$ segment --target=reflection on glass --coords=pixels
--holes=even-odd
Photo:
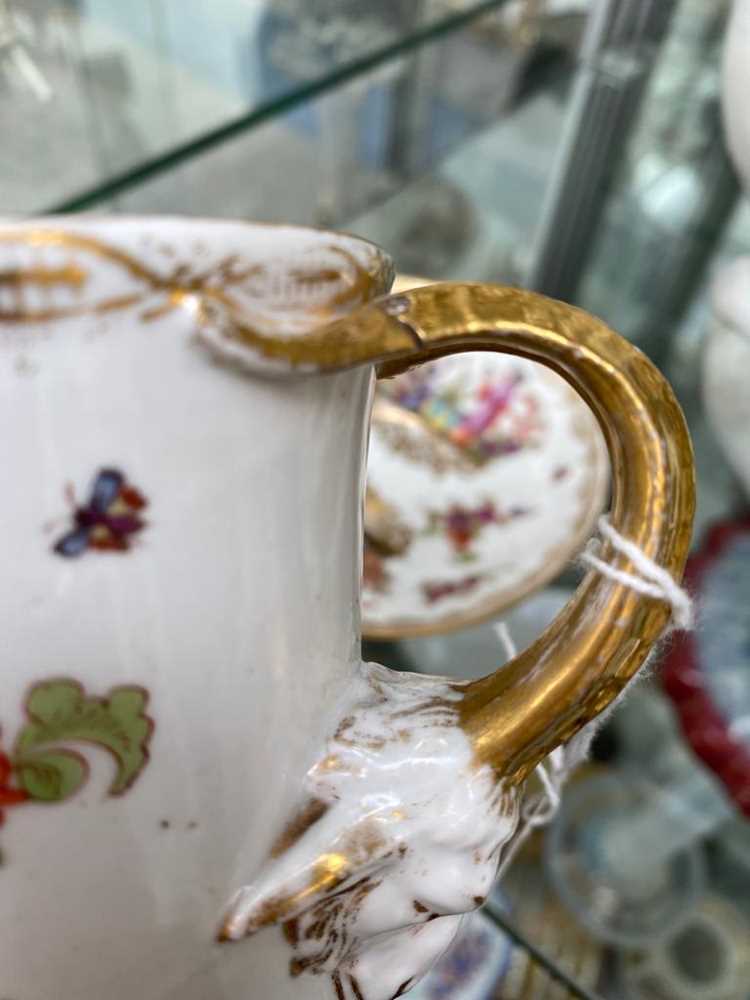
[[[657,59],[623,165],[612,164],[619,173],[576,301],[640,344],[658,361],[663,361],[668,347],[668,335],[694,295],[707,261],[729,217],[737,195],[736,181],[724,151],[719,108],[719,69],[722,37],[729,6],[727,0],[707,4],[700,0],[681,0],[673,17],[667,39]]]
[[[23,133],[4,146],[0,160],[0,210],[39,210],[78,194],[244,116],[260,113],[281,99],[303,94],[304,89],[357,60],[399,43],[408,49],[413,32],[447,26],[453,16],[472,16],[473,9],[487,6],[487,0],[390,0],[376,5],[355,0],[224,0],[80,0],[3,0],[0,12],[0,120],[21,116]],[[5,65],[17,76],[21,59],[28,97],[19,99],[8,84]],[[374,105],[365,103],[357,112],[361,122],[371,118]],[[38,166],[33,184],[23,173],[30,159]],[[40,111],[34,91],[47,94],[49,107]],[[296,124],[310,124],[309,109],[301,109]],[[11,33],[22,36],[23,46],[7,46]],[[401,142],[395,140],[390,155],[395,156]]]

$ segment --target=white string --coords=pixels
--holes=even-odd
[[[517,833],[504,855],[498,869],[497,876],[501,877],[533,830],[546,825],[553,819],[560,806],[562,788],[570,773],[571,769],[566,758],[566,747],[559,746],[552,751],[546,760],[539,763],[534,770],[542,786],[541,794],[528,797],[523,801],[521,808],[521,822]],[[517,649],[506,623],[500,622],[495,625],[495,631],[509,661],[517,655]],[[574,767],[583,759],[577,753]],[[573,746],[576,737],[568,746]]]
[[[693,608],[691,599],[688,594],[663,567],[658,565],[641,551],[634,543],[623,536],[612,526],[606,516],[602,516],[598,522],[599,531],[611,544],[614,549],[628,558],[638,572],[633,573],[613,567],[595,554],[596,540],[589,544],[580,559],[583,563],[595,569],[608,578],[620,583],[641,594],[661,599],[670,605],[672,616],[672,627],[689,630],[693,627]]]
[[[601,725],[640,675],[636,675],[607,710],[585,726],[566,744],[555,748],[546,759],[538,764],[535,771],[542,787],[541,793],[526,797],[521,806],[519,829],[504,855],[498,869],[498,878],[503,875],[533,830],[547,825],[555,816],[560,806],[562,790],[575,769],[587,759],[593,739]],[[668,572],[644,554],[637,546],[614,529],[605,516],[598,521],[599,531],[612,545],[614,549],[627,557],[640,575],[615,568],[597,556],[589,545],[582,556],[582,561],[608,577],[640,593],[663,600],[671,607],[673,627],[688,629],[694,624],[692,602],[686,591],[678,585]],[[500,622],[494,628],[509,661],[517,655],[516,647],[505,622]]]

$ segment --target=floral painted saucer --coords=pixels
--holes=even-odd
[[[473,353],[447,357],[379,383],[373,412],[365,516],[365,544],[362,601],[364,635],[370,639],[400,639],[464,628],[494,616],[553,579],[583,546],[604,506],[608,489],[608,459],[602,435],[591,412],[563,379],[537,363],[511,356]],[[426,283],[404,277],[401,289]]]

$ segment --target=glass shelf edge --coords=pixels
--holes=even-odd
[[[330,73],[268,103],[252,110],[144,162],[139,166],[114,175],[104,182],[60,200],[33,214],[39,216],[80,212],[120,195],[218,146],[224,142],[242,135],[284,113],[403,55],[414,52],[423,46],[462,29],[483,16],[501,9],[510,0],[482,0],[469,8],[446,16],[391,43],[335,68]]]

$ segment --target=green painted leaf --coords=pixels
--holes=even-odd
[[[118,765],[115,778],[109,790],[112,795],[121,794],[130,786],[147,762],[152,723],[144,711],[148,698],[146,691],[134,686],[115,688],[105,699],[88,696],[79,683],[67,678],[39,683],[31,689],[25,705],[29,720],[20,733],[14,750],[17,763],[25,762],[34,748],[50,748],[73,742],[83,742],[96,745],[111,753]]]
[[[61,801],[75,793],[86,781],[88,770],[85,760],[76,753],[63,750],[37,752],[28,757],[16,761],[15,770],[23,787],[32,799],[53,802]]]

